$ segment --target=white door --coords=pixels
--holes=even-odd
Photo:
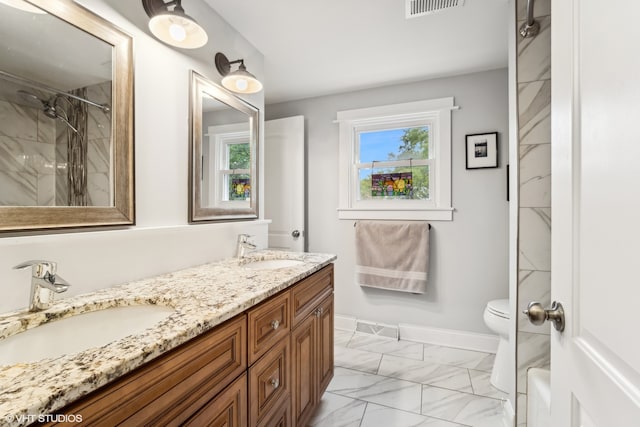
[[[640,262],[640,53],[640,3],[636,0],[553,0],[552,12],[552,298],[564,304],[567,329],[561,334],[552,329],[551,358],[552,426],[640,426],[640,281],[638,273]]]
[[[299,116],[280,119],[265,121],[265,157],[265,194],[264,198],[265,218],[271,220],[268,233],[268,248],[296,251],[305,251],[305,232],[304,228],[305,210],[305,160],[304,137],[304,116]]]

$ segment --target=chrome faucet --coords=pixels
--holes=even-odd
[[[238,237],[237,244],[236,257],[240,259],[245,257],[248,253],[256,249],[258,247],[250,240],[252,236],[247,234],[239,234]]]
[[[71,285],[58,275],[56,275],[57,264],[54,262],[39,260],[30,260],[13,267],[15,269],[23,269],[28,267],[32,267],[32,274],[30,298],[29,311],[37,311],[49,308],[53,303],[55,293],[60,293],[65,292]]]

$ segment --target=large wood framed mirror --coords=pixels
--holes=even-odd
[[[259,118],[259,110],[192,70],[190,84],[190,210],[190,222],[230,220],[250,220],[258,217],[257,189],[258,185],[257,162]]]
[[[0,231],[14,231],[114,225],[134,224],[133,101],[133,73],[132,38],[109,22],[70,0],[0,0],[0,144]]]

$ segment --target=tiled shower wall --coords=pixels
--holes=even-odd
[[[517,393],[518,426],[526,425],[526,412],[527,370],[531,367],[549,367],[550,355],[550,329],[548,324],[537,326],[531,325],[522,312],[530,301],[539,301],[547,308],[550,304],[551,239],[551,31],[550,0],[535,0],[534,16],[540,25],[540,32],[536,37],[524,39],[517,34],[517,67],[519,135],[519,237],[518,279]],[[517,0],[517,29],[525,22],[527,0]]]
[[[9,206],[67,206],[67,178],[66,125],[45,115],[40,108],[27,107],[7,100],[0,100],[0,205]],[[110,137],[111,139],[110,114],[89,106],[88,131],[87,179],[89,206],[111,206],[111,183],[109,177],[111,165]],[[87,98],[95,102],[111,105],[111,83],[107,82],[87,87]]]
[[[45,115],[40,109],[25,107],[0,99],[0,116],[2,123],[0,127],[0,205],[7,206],[12,205],[49,206],[54,205],[55,143],[55,121]]]

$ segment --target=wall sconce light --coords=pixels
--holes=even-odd
[[[215,56],[215,64],[218,71],[223,77],[221,84],[231,91],[238,93],[250,94],[260,92],[263,88],[262,83],[252,74],[247,71],[243,59],[229,61],[223,53],[218,52]],[[230,72],[231,64],[235,64],[240,63],[238,70]]]
[[[47,12],[39,8],[21,0],[0,0],[0,3],[5,4],[16,9],[28,12],[40,14],[46,14]]]
[[[208,39],[207,33],[194,19],[187,15],[181,5],[182,0],[173,0],[166,3],[162,0],[141,0],[145,11],[150,18],[149,24],[149,28],[155,37],[164,42],[170,45],[181,48],[192,49],[202,47],[207,43]],[[168,9],[173,6],[172,10]]]

